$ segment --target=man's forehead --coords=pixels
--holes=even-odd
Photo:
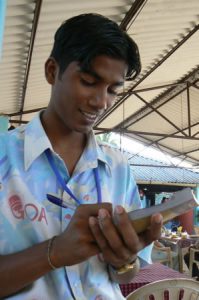
[[[100,58],[100,60],[96,60],[99,58],[97,56],[90,64],[79,63],[79,68],[80,72],[86,73],[94,77],[99,80],[102,79],[109,74],[117,81],[122,83],[125,81],[125,77],[127,72],[127,67],[126,63],[122,60],[117,59],[108,57],[108,60],[105,61]]]

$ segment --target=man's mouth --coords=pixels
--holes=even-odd
[[[80,110],[80,111],[85,118],[90,122],[94,122],[96,119],[98,115],[95,113],[88,112]]]

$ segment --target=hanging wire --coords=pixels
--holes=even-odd
[[[124,129],[123,131],[124,127],[125,113],[125,100],[122,104],[122,120],[123,118],[122,126],[120,132],[120,150],[123,154],[124,150],[122,140]],[[123,93],[125,92],[125,88],[123,83]]]
[[[184,127],[183,124],[184,126],[184,122],[183,109],[183,93],[181,93],[181,129],[185,128]],[[181,139],[181,150],[183,154],[184,152],[184,141],[185,140]],[[185,180],[185,171],[183,167],[182,172],[182,177],[184,183]],[[183,160],[182,158],[180,164],[185,158],[185,156]]]

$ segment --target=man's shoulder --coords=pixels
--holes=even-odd
[[[102,141],[98,142],[98,144],[102,151],[105,155],[109,155],[113,157],[116,157],[122,160],[127,160],[127,158],[123,152],[122,154],[122,152],[118,147],[118,146],[111,144],[110,144],[106,142],[100,142]]]
[[[4,150],[3,149],[6,145],[9,140],[11,135],[9,130],[8,132],[7,130],[7,132],[0,133],[0,151]]]
[[[17,128],[10,131],[4,132],[5,133],[0,133],[0,153],[2,153],[8,147],[13,147],[16,141],[17,144],[18,140],[23,139],[23,135],[25,128],[23,124],[22,126],[18,127]]]
[[[97,143],[99,146],[100,147],[103,149],[104,149],[104,151],[108,150],[109,152],[109,150],[114,151],[119,151],[119,149],[116,145],[108,143],[109,142],[99,141],[97,139]]]

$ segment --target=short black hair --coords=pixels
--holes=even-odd
[[[55,34],[53,48],[51,54],[58,64],[60,69],[60,74],[62,74],[70,63],[74,61],[79,62],[83,70],[89,70],[92,60],[97,56],[102,55],[106,55],[113,58],[124,60],[128,66],[128,70],[126,76],[126,80],[132,80],[140,73],[141,65],[139,51],[137,45],[132,38],[113,21],[101,15],[90,13],[88,14],[82,14],[71,18],[65,21],[58,29]]]

